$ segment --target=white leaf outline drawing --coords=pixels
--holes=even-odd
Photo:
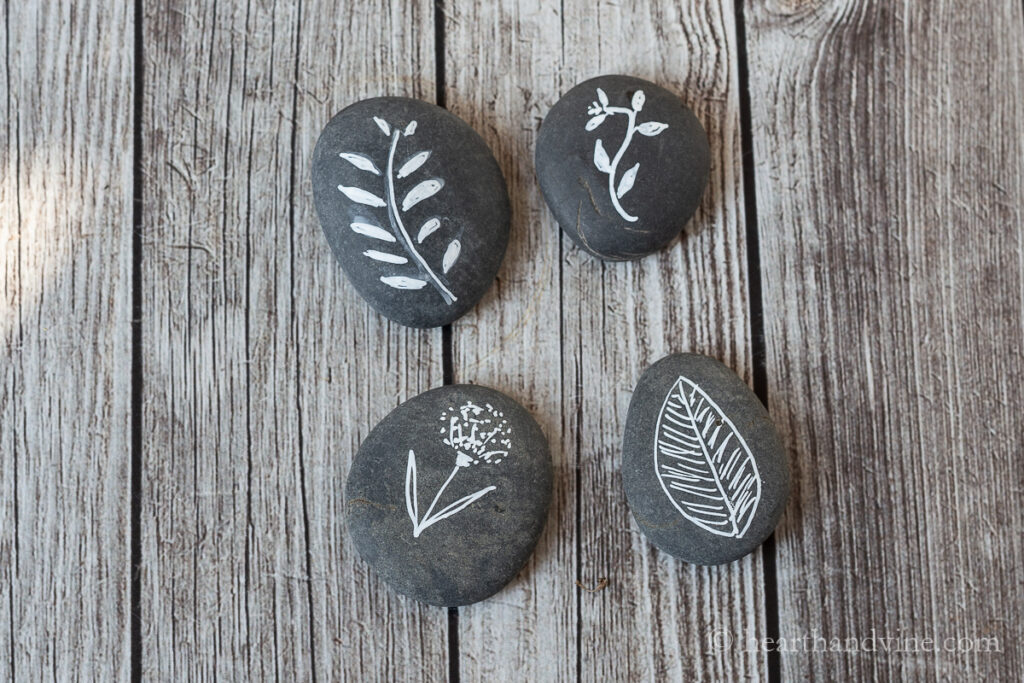
[[[393,243],[396,241],[394,236],[386,231],[382,228],[374,224],[362,221],[355,221],[350,224],[350,228],[358,234],[387,242]]]
[[[616,189],[616,173],[618,165],[637,131],[648,137],[655,136],[667,128],[667,124],[656,122],[646,122],[637,127],[636,116],[642,109],[646,99],[642,90],[637,90],[633,95],[630,108],[614,106],[610,106],[607,94],[600,88],[596,88],[598,99],[588,107],[588,113],[591,117],[585,126],[586,131],[593,131],[603,123],[607,117],[622,114],[627,116],[627,128],[625,137],[609,164],[601,139],[597,139],[595,146],[594,164],[599,171],[608,175],[608,193],[614,207],[622,218],[630,222],[636,222],[638,217],[626,212],[619,202],[619,198],[631,188],[635,179],[636,165],[631,170],[634,175],[626,189],[622,189],[622,184]]]
[[[437,492],[421,519],[419,512],[417,463],[414,449],[409,450],[406,470],[405,493],[407,512],[413,526],[413,537],[417,538],[429,527],[460,512],[488,493],[497,489],[495,485],[486,486],[447,505],[435,513],[434,509],[460,469],[482,464],[497,465],[509,454],[511,447],[511,429],[503,413],[488,402],[481,406],[470,401],[458,408],[451,406],[442,413],[440,420],[447,423],[447,429],[442,428],[440,433],[447,435],[442,442],[456,452],[454,468]]]
[[[436,217],[432,217],[423,224],[420,229],[417,236],[417,243],[422,243],[427,237],[435,232],[441,225],[440,219]]]
[[[659,414],[655,432],[654,458],[656,475],[666,495],[675,508],[688,520],[704,530],[725,537],[742,538],[754,518],[761,496],[762,482],[755,460],[743,437],[726,414],[696,383],[680,375],[666,396]],[[733,439],[736,443],[731,449],[727,448]]]
[[[636,175],[640,164],[637,162],[634,166],[629,169],[623,174],[616,192],[616,196],[620,198],[628,192],[633,187]]]
[[[442,268],[443,272],[447,273],[459,256],[461,249],[461,244],[458,239],[454,239],[450,243],[445,252],[443,257]]]
[[[380,175],[380,171],[371,159],[370,159],[364,155],[346,152],[343,152],[338,155],[347,161],[357,168],[373,173],[376,175]]]
[[[375,239],[399,243],[420,271],[421,278],[398,275],[383,275],[378,278],[384,285],[401,290],[418,290],[430,283],[449,306],[458,300],[446,283],[431,267],[417,249],[402,220],[396,196],[394,161],[399,138],[413,136],[417,127],[415,120],[409,122],[403,130],[374,115],[372,121],[390,141],[386,167],[385,190],[386,200],[362,188],[338,185],[338,189],[351,201],[373,207],[387,207],[388,217],[395,239],[388,239],[382,236],[382,229],[364,220],[355,221],[349,225],[356,233]],[[406,195],[401,208],[402,212],[433,196],[445,186],[442,178],[433,178],[419,182]],[[407,160],[398,173],[399,180],[418,170],[431,154],[431,150],[423,150]],[[380,174],[375,163],[364,154],[342,152],[338,155],[358,168]],[[371,249],[361,252],[372,260],[400,265],[407,263],[410,259]],[[430,219],[420,228],[418,244],[441,225],[439,219]],[[445,275],[454,261],[453,257],[442,270]]]

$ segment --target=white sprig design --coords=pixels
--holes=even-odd
[[[497,487],[492,484],[462,497],[434,513],[434,509],[460,469],[481,465],[497,465],[507,456],[511,448],[511,429],[502,412],[487,402],[482,406],[470,401],[458,408],[450,407],[441,415],[443,443],[455,452],[455,465],[421,518],[418,505],[417,462],[414,451],[410,449],[408,455],[405,488],[405,494],[408,514],[413,524],[413,536],[418,538],[425,529],[461,511]]]
[[[675,508],[692,523],[716,535],[739,538],[745,534],[755,514],[761,495],[761,478],[751,451],[733,423],[721,409],[697,384],[681,375],[666,396],[656,426],[655,463],[656,473],[664,491]]]
[[[416,275],[389,274],[378,277],[383,284],[399,290],[420,290],[430,283],[448,305],[458,300],[442,276],[449,272],[461,252],[461,242],[453,238],[444,251],[440,275],[428,263],[417,247],[441,227],[441,218],[433,217],[423,223],[414,242],[406,228],[402,216],[415,206],[439,193],[446,186],[443,178],[428,178],[417,183],[406,192],[401,202],[397,199],[396,180],[403,180],[418,171],[432,155],[430,149],[413,153],[395,172],[395,157],[400,139],[415,134],[417,121],[410,121],[403,130],[379,117],[373,117],[373,122],[390,141],[384,176],[383,192],[379,194],[361,187],[338,185],[338,190],[352,202],[374,208],[386,208],[390,232],[372,219],[361,217],[349,224],[353,232],[370,239],[400,245],[406,255],[371,248],[361,251],[363,255],[376,262],[395,265],[415,264],[417,271]],[[368,155],[352,152],[340,152],[339,156],[356,168],[376,176],[382,176],[380,168]]]
[[[601,88],[596,88],[598,100],[589,105],[588,112],[591,116],[585,127],[588,132],[596,129],[610,116],[623,113],[627,118],[627,129],[626,134],[614,157],[610,158],[600,138],[596,140],[594,154],[594,164],[599,171],[608,175],[608,190],[611,201],[619,214],[629,222],[637,221],[638,217],[630,214],[623,209],[619,200],[633,188],[639,168],[639,163],[635,164],[624,173],[616,186],[616,175],[619,163],[636,133],[650,137],[656,136],[669,126],[664,123],[650,121],[637,125],[636,116],[643,108],[646,98],[643,90],[637,90],[633,95],[630,108],[615,106],[611,106],[608,96]]]

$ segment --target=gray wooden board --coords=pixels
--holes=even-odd
[[[1024,194],[1024,103],[1021,99],[1024,33],[1021,4],[785,2],[751,7],[747,28],[770,407],[787,440],[795,471],[793,500],[777,534],[780,637],[894,638],[875,652],[814,653],[799,645],[781,655],[782,677],[791,680],[1024,679],[1021,615],[1024,610],[1024,514],[1022,510],[1024,427],[1021,405],[1024,280],[1022,217]]]
[[[330,2],[275,5],[195,2],[167,11],[162,3],[149,3],[145,22],[147,71],[143,124],[147,130],[144,261],[145,423],[143,502],[143,568],[144,674],[162,678],[203,678],[218,675],[250,678],[394,680],[447,671],[446,615],[391,595],[357,558],[344,532],[342,489],[351,456],[371,426],[399,402],[441,381],[440,333],[401,329],[376,316],[347,285],[320,232],[310,199],[309,160],[320,128],[335,111],[356,100],[385,91],[429,98],[433,92],[433,32],[430,3],[378,3],[345,8]]]
[[[1024,375],[1024,100],[1024,18],[1020,4],[781,2],[743,4],[744,45],[731,2],[623,4],[525,0],[504,4],[446,1],[438,34],[433,2],[143,2],[141,64],[134,60],[132,3],[15,2],[3,4],[0,253],[0,677],[128,679],[130,672],[131,415],[141,410],[141,674],[148,678],[444,680],[454,664],[463,679],[602,680],[764,678],[770,599],[761,552],[725,568],[690,568],[655,551],[632,524],[618,480],[620,434],[631,390],[645,365],[674,350],[709,352],[752,381],[747,229],[758,230],[769,406],[785,437],[794,471],[793,499],[777,535],[778,636],[935,638],[939,646],[912,652],[781,652],[782,679],[1022,678],[1024,522],[1024,426],[1018,394]],[[394,596],[357,557],[344,531],[342,487],[352,455],[369,428],[401,401],[442,382],[442,333],[397,328],[370,311],[345,281],[319,230],[310,199],[309,158],[322,124],[345,104],[380,93],[434,99],[440,79],[449,109],[468,120],[491,144],[510,184],[513,238],[496,286],[451,334],[454,380],[491,385],[522,400],[549,435],[558,476],[551,518],[535,556],[510,587],[485,603],[461,609],[452,635],[447,613]],[[712,185],[682,240],[637,264],[601,264],[562,239],[534,183],[531,154],[539,122],[559,95],[581,79],[607,72],[636,73],[679,93],[708,129],[713,151]],[[135,95],[141,96],[141,326],[142,402],[132,406],[132,138]],[[756,222],[744,205],[739,103],[743,54],[749,74]]]
[[[132,207],[132,47],[120,37],[132,34],[131,4],[60,2],[7,2],[0,9],[3,16],[0,127],[0,373],[0,678],[22,680],[111,679],[126,676],[129,668],[130,565],[129,560],[130,479]]]

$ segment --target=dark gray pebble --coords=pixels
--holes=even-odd
[[[607,75],[588,80],[572,88],[554,105],[543,121],[535,151],[536,174],[545,199],[561,227],[581,248],[604,260],[634,260],[663,247],[677,236],[696,211],[708,180],[710,153],[707,137],[695,115],[672,93],[652,83],[633,77]]]
[[[789,493],[789,475],[784,449],[775,427],[759,399],[735,373],[715,359],[695,354],[676,354],[661,359],[644,372],[631,398],[623,443],[622,477],[627,500],[640,529],[659,549],[685,561],[709,566],[734,561],[753,551],[773,532],[783,511]]]
[[[509,201],[502,173],[484,140],[461,119],[432,104],[415,99],[384,97],[357,102],[333,117],[322,132],[313,155],[312,176],[315,204],[322,228],[335,255],[358,292],[377,311],[396,322],[413,327],[434,327],[448,324],[471,309],[492,284],[502,260],[509,237]]]
[[[470,385],[453,385],[430,390],[398,406],[374,428],[359,449],[349,474],[346,490],[347,528],[360,555],[395,591],[431,605],[456,606],[474,603],[493,595],[513,579],[528,560],[542,531],[552,494],[553,471],[547,441],[531,415],[513,399],[490,388]]]

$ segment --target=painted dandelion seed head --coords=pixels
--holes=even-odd
[[[470,401],[460,407],[451,406],[442,413],[441,420],[444,425],[441,430],[444,444],[456,451],[456,467],[467,467],[481,463],[498,464],[507,456],[511,447],[511,428],[503,413],[488,403],[480,405]]]

